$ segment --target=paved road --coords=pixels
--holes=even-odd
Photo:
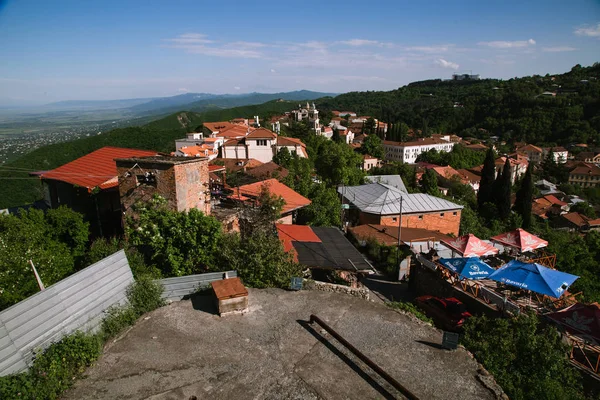
[[[108,348],[95,367],[65,395],[63,399],[189,399],[191,395],[201,399],[362,399],[403,398],[400,394],[316,325],[306,324],[311,312],[319,316],[421,399],[494,399],[492,392],[481,383],[476,363],[464,350],[446,351],[438,348],[441,338],[440,331],[418,322],[383,305],[340,294],[311,291],[292,292],[275,289],[250,290],[250,313],[222,318],[214,314],[211,296],[200,296],[190,301],[177,302],[150,313],[122,338]]]

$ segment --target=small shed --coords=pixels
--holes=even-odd
[[[236,277],[211,282],[213,290],[215,294],[218,311],[221,316],[237,313],[242,313],[247,311],[248,307],[248,292],[242,283],[240,279]]]

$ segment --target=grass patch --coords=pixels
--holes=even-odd
[[[412,314],[419,319],[426,322],[433,324],[433,320],[416,307],[413,303],[405,302],[390,302],[385,304],[394,309],[404,311]]]

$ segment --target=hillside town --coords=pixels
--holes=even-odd
[[[556,255],[547,250],[550,242],[522,228],[547,223],[551,229],[584,235],[600,230],[600,221],[582,197],[565,191],[563,186],[546,179],[545,170],[553,166],[566,174],[566,184],[584,189],[597,187],[600,182],[600,153],[579,150],[574,156],[564,147],[543,147],[517,142],[512,148],[499,140],[482,141],[453,134],[435,133],[426,137],[420,130],[409,130],[405,141],[395,141],[385,122],[350,111],[330,111],[331,121],[322,125],[316,105],[307,103],[280,115],[207,122],[174,143],[175,150],[170,153],[106,146],[51,170],[30,172],[32,178],[39,179],[43,198],[32,206],[42,210],[70,209],[80,214],[89,227],[90,235],[96,242],[125,235],[141,244],[162,235],[147,212],[160,203],[155,212],[189,215],[195,210],[216,221],[221,234],[274,240],[289,260],[301,269],[278,279],[303,279],[321,290],[339,292],[363,299],[378,298],[392,305],[407,289],[421,311],[446,332],[461,332],[470,315],[504,318],[533,313],[547,319],[564,334],[570,364],[592,377],[600,377],[596,331],[586,331],[570,322],[577,315],[585,315],[591,325],[597,322],[597,305],[582,303],[583,293],[569,290],[580,277],[560,270]],[[335,185],[330,207],[325,212],[323,200],[301,185],[324,189],[331,184],[325,174],[301,167],[314,156],[314,143],[331,144],[353,160],[347,168],[358,176]],[[480,204],[483,215],[489,207],[502,216],[502,198],[508,202],[504,216],[512,218],[523,208],[536,220],[504,224],[502,233],[479,237],[469,230],[464,208],[472,208],[467,197]],[[241,300],[222,309],[247,312],[249,295],[239,278],[227,278],[234,281]],[[454,167],[440,160],[457,152],[484,163]],[[466,310],[461,317],[452,316],[451,301]],[[160,267],[166,280],[183,274]],[[240,267],[236,270],[246,284],[252,285],[252,281]],[[373,285],[374,277],[386,283],[384,289]],[[524,185],[530,185],[528,197],[523,195]],[[6,212],[18,215],[19,207]],[[145,238],[144,230],[156,231]],[[522,188],[511,194],[514,185]],[[542,178],[534,181],[532,173]]]

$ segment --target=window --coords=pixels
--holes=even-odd
[[[440,217],[444,217],[445,213],[440,213]]]
[[[419,220],[423,220],[423,215],[419,215],[418,218]]]
[[[397,222],[397,217],[393,217],[392,220],[393,222]]]
[[[454,213],[453,211],[453,216],[457,216],[458,213],[455,211]]]
[[[267,140],[265,139],[259,139],[261,140],[257,140],[257,146],[267,146]]]

